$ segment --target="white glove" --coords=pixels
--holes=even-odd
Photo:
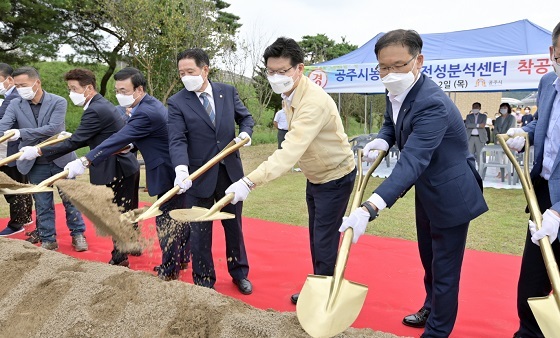
[[[251,138],[247,132],[242,132],[234,139],[236,144],[247,138],[249,138],[249,141],[243,146],[250,146],[252,142]]]
[[[24,152],[23,153],[18,159],[18,161],[33,160],[40,156],[39,152],[39,148],[35,146],[25,146],[20,149],[20,152]]]
[[[250,189],[245,182],[241,179],[231,185],[225,190],[225,194],[234,193],[234,196],[235,195],[233,199],[230,203],[234,205],[239,201],[243,201],[247,198],[249,193],[250,193]]]
[[[77,159],[68,163],[64,168],[64,170],[69,170],[68,178],[70,178],[71,179],[83,174],[84,173],[86,168],[82,163],[81,159]]]
[[[13,136],[7,140],[10,141],[15,141],[19,139],[21,137],[20,132],[18,129],[12,129],[5,131],[4,134],[5,135],[11,132],[14,132],[14,136]]]
[[[352,212],[348,217],[343,217],[343,222],[339,229],[340,232],[343,232],[350,227],[353,228],[353,237],[352,242],[356,243],[361,235],[364,234],[370,217],[370,212],[366,211],[361,207],[359,207]]]
[[[126,154],[130,152],[134,147],[134,146],[131,142],[125,149],[119,152],[121,154]]]
[[[377,158],[379,155],[379,150],[387,151],[389,149],[389,145],[385,140],[378,138],[377,138],[366,144],[366,145],[363,149],[363,160],[367,162],[374,162]]]
[[[72,133],[64,131],[62,131],[57,137],[57,139],[65,138],[68,137],[68,138],[72,136]]]
[[[506,141],[506,145],[511,149],[516,151],[519,152],[524,148],[525,144],[525,137],[517,136],[512,138],[511,138]]]
[[[179,186],[180,190],[177,194],[182,194],[186,192],[192,185],[192,180],[188,179],[189,175],[188,166],[184,165],[180,165],[176,166],[175,171],[176,175],[174,183],[175,186]]]
[[[557,239],[560,223],[560,218],[553,212],[548,208],[543,215],[542,226],[540,230],[536,231],[536,224],[529,219],[529,228],[532,236],[531,239],[534,244],[539,245],[539,240],[547,236],[548,236],[550,244]]]
[[[521,128],[511,128],[506,132],[507,136],[512,137],[518,134],[527,133]]]

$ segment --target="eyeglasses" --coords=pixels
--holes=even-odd
[[[280,70],[274,71],[275,70],[266,69],[266,71],[267,75],[271,76],[275,74],[284,75],[290,70],[295,67],[293,66],[292,66],[289,68],[284,70]]]
[[[401,72],[400,70],[406,66],[415,59],[418,55],[414,56],[410,59],[410,60],[405,63],[401,65],[395,65],[387,67],[380,67],[379,64],[377,65],[375,69],[381,74],[386,74],[390,72],[397,72],[397,73]]]

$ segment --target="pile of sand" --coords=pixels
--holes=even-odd
[[[0,337],[160,337],[212,337],[245,338],[281,337],[285,338],[308,337],[299,324],[295,313],[259,310],[231,297],[222,295],[213,290],[196,286],[179,281],[165,282],[152,275],[102,263],[83,261],[56,252],[44,250],[24,241],[0,238],[0,274],[2,278],[0,285]],[[355,329],[351,328],[336,337],[397,337],[391,334],[375,332],[369,329]]]

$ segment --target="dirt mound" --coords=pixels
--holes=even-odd
[[[151,337],[204,337],[247,338],[280,337],[285,338],[308,337],[299,324],[294,312],[261,311],[234,298],[220,294],[213,290],[177,281],[165,282],[150,274],[101,263],[78,260],[60,253],[44,250],[24,241],[0,238],[0,274],[2,278],[0,285],[0,337]],[[351,328],[336,337],[377,337],[388,338],[396,336],[367,329],[355,329]]]

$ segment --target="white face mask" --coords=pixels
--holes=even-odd
[[[4,86],[4,84],[7,80],[7,79],[2,82],[0,82],[0,95],[5,95],[5,93],[6,93],[8,89]]]
[[[203,79],[202,75],[198,75],[194,76],[190,75],[186,75],[182,77],[181,78],[181,82],[182,81],[186,89],[186,90],[195,92],[196,91],[200,90],[204,83],[204,79]]]
[[[389,92],[389,93],[393,95],[397,95],[401,94],[409,88],[411,87],[414,82],[416,77],[412,71],[416,64],[416,58],[412,68],[408,73],[390,73],[385,76],[381,80],[383,84]]]
[[[500,114],[504,115],[507,114],[508,110],[505,108],[503,108],[499,110]]]
[[[134,102],[135,101],[134,94],[128,95],[120,94],[116,94],[116,97],[118,102],[120,106],[127,108],[131,106]]]
[[[37,81],[35,81],[35,82],[32,86],[28,87],[23,87],[17,88],[18,93],[21,97],[22,99],[27,100],[32,100],[35,96],[38,89],[35,91],[33,91],[33,87]]]
[[[558,78],[559,77],[560,79],[560,66],[558,66],[553,60],[552,64],[554,71]]]
[[[276,94],[280,94],[285,93],[289,91],[293,88],[295,82],[293,78],[289,76],[285,75],[275,74],[271,76],[267,76],[267,78],[270,84],[272,89]]]
[[[474,114],[478,114],[480,111],[480,109],[472,109],[472,113]]]
[[[69,96],[74,105],[79,106],[84,106],[86,100],[85,93],[85,92],[87,89],[82,93],[77,93],[73,91],[70,91]]]

